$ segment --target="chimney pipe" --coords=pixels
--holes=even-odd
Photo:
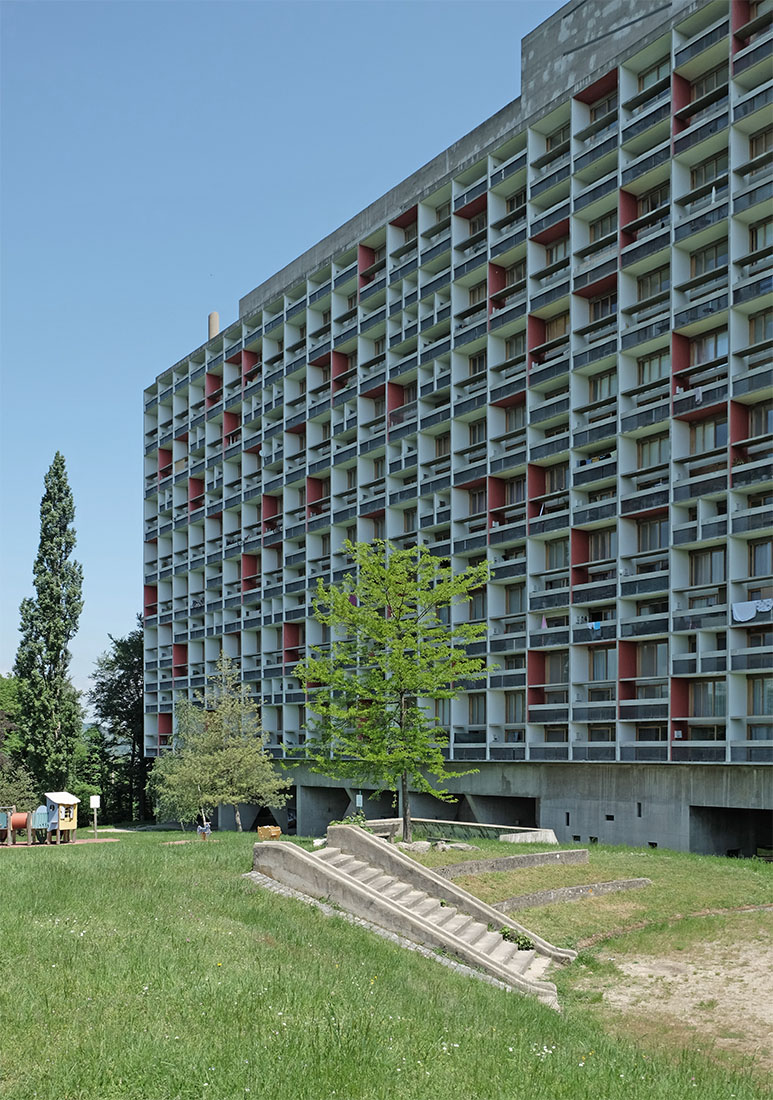
[[[219,315],[217,311],[209,312],[208,319],[208,339],[211,339],[219,334]]]

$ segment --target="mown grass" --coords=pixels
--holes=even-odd
[[[579,1007],[560,1016],[536,1002],[463,977],[343,921],[255,888],[240,875],[250,867],[253,837],[219,834],[216,843],[162,844],[180,834],[123,834],[120,843],[0,854],[0,1009],[4,1026],[0,1043],[0,1097],[19,1100],[331,1100],[601,1100],[629,1097],[760,1100],[765,1094],[750,1076],[717,1068],[694,1054],[646,1056],[631,1043],[611,1038]]]
[[[553,888],[630,878],[650,878],[653,885],[625,892],[606,894],[573,903],[548,905],[519,912],[518,919],[549,940],[569,946],[642,922],[662,925],[677,917],[713,909],[734,909],[740,906],[773,904],[773,864],[755,860],[736,860],[669,851],[595,845],[590,847],[588,864],[555,864],[512,871],[489,872],[457,878],[455,882],[490,904],[516,896]],[[495,842],[496,848],[479,853],[432,853],[435,866],[456,862],[459,854],[485,859],[510,853],[512,846]],[[541,846],[517,846],[523,851],[544,850]]]

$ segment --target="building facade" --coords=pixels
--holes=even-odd
[[[308,646],[327,641],[309,606],[318,579],[336,582],[345,572],[344,540],[389,539],[396,547],[423,543],[461,568],[486,556],[495,571],[488,588],[454,613],[487,623],[488,682],[436,710],[454,761],[473,762],[480,774],[456,782],[465,814],[483,819],[537,821],[565,837],[749,852],[773,835],[773,209],[773,0],[650,0],[634,5],[575,0],[522,41],[522,96],[240,301],[239,318],[163,373],[145,393],[145,587],[146,753],[154,756],[172,742],[174,699],[203,684],[222,648],[237,662],[258,699],[276,756],[304,738],[305,698],[292,670]],[[302,771],[297,782],[300,831],[344,813],[354,792]],[[416,804],[418,811],[446,817],[447,809]]]

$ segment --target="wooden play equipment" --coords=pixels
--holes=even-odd
[[[45,794],[47,818],[46,827],[46,843],[52,843],[54,834],[56,835],[55,843],[60,844],[63,834],[65,841],[75,841],[77,826],[77,807],[81,800],[67,791],[61,792],[50,792]]]
[[[26,832],[26,844],[31,845],[33,841],[33,831],[35,826],[33,822],[34,814],[26,812],[17,811],[16,806],[5,806],[0,808],[0,841],[4,842],[6,846],[16,844],[17,833],[22,830]]]

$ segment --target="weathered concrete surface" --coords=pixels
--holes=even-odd
[[[493,904],[492,907],[505,913],[557,903],[574,901],[589,897],[641,888],[652,884],[652,880],[645,878],[636,878],[544,890],[517,896]]]
[[[511,833],[500,834],[498,839],[502,842],[517,844],[535,843],[558,844],[558,841],[552,829],[535,829],[533,830],[521,830]]]
[[[442,878],[448,879],[491,872],[511,871],[520,869],[554,864],[575,865],[587,863],[589,856],[587,849],[572,849],[554,852],[542,853],[531,853],[490,859],[468,860],[445,867],[434,869]]]

